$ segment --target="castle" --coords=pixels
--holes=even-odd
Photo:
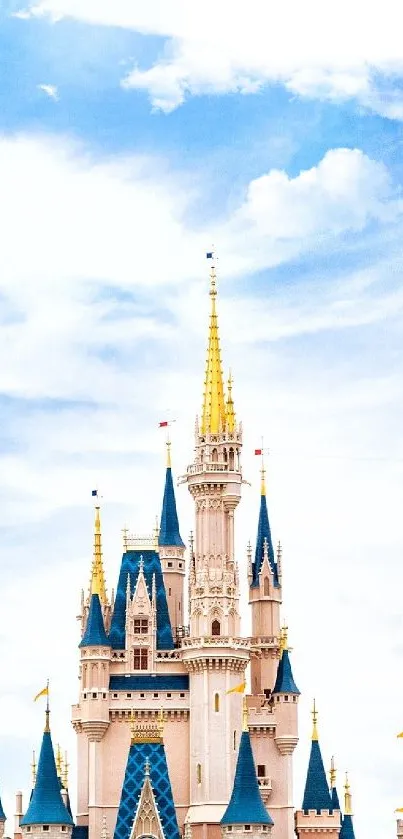
[[[302,805],[295,810],[293,795],[293,754],[298,742],[298,688],[293,676],[286,627],[281,625],[282,580],[281,549],[274,551],[268,515],[263,464],[256,548],[247,547],[246,563],[236,561],[234,546],[235,511],[242,497],[242,428],[235,411],[231,376],[224,392],[217,312],[216,269],[210,252],[210,318],[202,413],[195,426],[195,456],[184,477],[195,506],[194,536],[187,553],[180,533],[168,441],[164,498],[159,529],[145,539],[124,533],[124,549],[115,597],[108,598],[102,559],[100,508],[96,500],[94,550],[89,595],[82,597],[79,686],[79,698],[71,713],[77,740],[77,813],[73,819],[63,761],[53,750],[48,705],[42,743],[30,799],[25,806],[18,792],[13,839],[55,839],[63,834],[69,839],[199,839],[291,839],[295,835],[301,839],[354,839],[350,788],[346,779],[344,808],[339,803],[333,764],[328,782],[319,744],[316,711],[314,707],[311,750]],[[241,635],[239,573],[247,574],[252,628],[251,638]],[[4,836],[5,815],[0,803],[0,839]]]

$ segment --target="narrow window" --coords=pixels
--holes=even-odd
[[[220,623],[216,618],[212,623],[212,636],[219,636],[220,634]]]
[[[147,634],[148,632],[148,619],[139,618],[135,618],[133,624],[133,628],[134,634]]]
[[[147,648],[133,648],[133,666],[134,670],[148,670],[148,652]]]
[[[220,708],[220,698],[218,693],[215,693],[214,698],[214,710],[215,712],[219,712]]]
[[[202,768],[200,763],[198,763],[197,766],[197,783],[200,784],[202,783]]]
[[[265,576],[264,583],[264,596],[269,596],[270,591],[269,588],[269,579],[266,577]]]
[[[262,778],[266,777],[266,769],[265,765],[257,765],[257,774],[258,778]]]
[[[167,565],[168,568],[173,568],[173,564],[172,562],[168,562]]]
[[[236,730],[234,730],[233,735],[233,748],[235,752],[236,750],[236,743],[237,739],[236,734]]]
[[[172,591],[170,586],[168,590],[168,595],[171,596]]]

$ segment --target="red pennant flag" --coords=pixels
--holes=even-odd
[[[159,427],[161,428],[163,427],[167,427],[169,425],[168,421],[163,421],[159,423]]]
[[[262,455],[262,449],[255,449],[254,454],[257,455]]]

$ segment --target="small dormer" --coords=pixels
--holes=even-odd
[[[144,566],[141,558],[135,589],[132,596],[130,590],[130,580],[128,576],[126,599],[126,630],[127,672],[148,671],[152,669],[155,652],[156,624],[156,611],[155,578],[153,578],[153,591],[149,593],[144,573]]]

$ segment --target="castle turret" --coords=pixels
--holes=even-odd
[[[175,641],[184,635],[184,626],[186,622],[184,614],[184,588],[185,566],[184,558],[185,546],[180,535],[171,464],[171,445],[168,439],[167,444],[167,462],[163,503],[158,541],[160,557],[164,580],[171,625]]]
[[[250,656],[248,640],[240,638],[239,587],[238,568],[234,552],[234,512],[240,500],[242,480],[240,457],[242,445],[242,427],[237,423],[232,395],[232,377],[226,400],[223,382],[216,303],[217,297],[216,271],[213,259],[210,275],[210,319],[201,421],[196,423],[195,460],[187,469],[186,481],[195,504],[195,532],[189,584],[190,638],[184,638],[181,651],[182,662],[190,675],[190,806],[187,818],[187,830],[195,839],[217,835],[219,824],[230,796],[241,727],[241,694],[231,690],[244,682],[244,673]]]
[[[275,680],[280,644],[280,608],[282,600],[281,579],[281,568],[274,554],[267,504],[265,471],[262,459],[260,504],[257,535],[254,561],[250,563],[248,572],[249,582],[249,601],[252,612],[252,633],[253,649],[256,655],[252,657],[251,666],[251,678],[252,690],[254,694],[259,694],[272,689]]]
[[[84,802],[81,798],[87,793],[79,788],[78,814],[85,813],[86,821],[93,836],[99,835],[101,831],[102,781],[102,754],[101,741],[109,726],[109,684],[111,649],[111,644],[106,633],[102,607],[106,600],[103,569],[100,563],[101,548],[100,512],[98,505],[95,510],[95,541],[90,590],[89,609],[82,639],[79,645],[81,655],[80,674],[80,698],[78,719],[74,722],[79,738],[78,749],[85,754],[85,760],[88,767],[88,800]]]
[[[302,807],[295,815],[295,829],[298,837],[309,837],[309,839],[321,838],[323,834],[334,839],[338,839],[341,825],[340,812],[333,808],[319,743],[317,724],[317,711],[314,703],[313,714],[313,730],[310,756]]]
[[[345,798],[344,815],[342,821],[342,825],[340,833],[340,839],[355,839],[355,836],[353,824],[352,798],[347,773],[344,787],[345,793],[344,800]]]
[[[27,811],[21,820],[21,826],[22,836],[34,839],[40,839],[45,831],[49,839],[56,839],[62,832],[68,837],[72,836],[73,821],[65,806],[61,795],[55,760],[49,724],[49,707],[46,709],[46,721],[36,776],[35,784]]]
[[[222,834],[224,838],[235,834],[238,839],[246,839],[250,837],[254,839],[260,839],[262,834],[270,835],[273,821],[264,804],[260,792],[248,729],[248,716],[246,700],[244,701],[242,734],[239,747],[237,764],[231,797],[227,808],[221,820]]]

